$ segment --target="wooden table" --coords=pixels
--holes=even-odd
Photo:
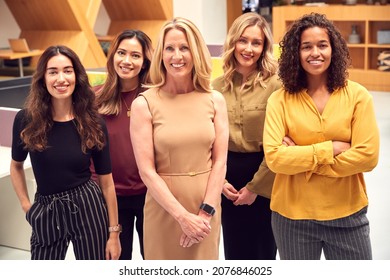
[[[42,54],[45,51],[41,50],[33,50],[29,52],[14,52],[11,50],[0,50],[0,58],[7,59],[18,59],[20,77],[23,77],[24,75],[23,68],[23,64],[22,59],[28,57],[38,56]]]
[[[116,37],[113,35],[104,35],[102,36],[97,36],[98,41],[101,42],[110,42]]]

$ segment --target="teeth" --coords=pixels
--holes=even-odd
[[[184,64],[172,64],[173,67],[178,68],[184,66]]]
[[[319,64],[323,62],[321,61],[318,60],[314,61],[309,61],[310,64]]]

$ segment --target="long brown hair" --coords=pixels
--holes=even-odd
[[[25,126],[21,133],[21,138],[25,145],[25,148],[30,151],[42,151],[47,148],[47,135],[53,126],[52,107],[51,96],[46,87],[45,80],[45,75],[48,61],[53,57],[59,55],[63,55],[67,57],[71,60],[75,73],[76,80],[75,89],[72,95],[74,122],[76,128],[81,138],[81,147],[83,152],[86,153],[87,149],[97,148],[102,149],[105,143],[105,136],[102,130],[100,119],[95,102],[95,95],[90,86],[86,71],[76,53],[68,47],[61,45],[48,47],[40,57],[37,65],[37,69],[33,76],[31,87],[24,106],[26,111]]]
[[[144,61],[143,62],[143,66],[139,74],[139,88],[144,84],[150,83],[149,72],[153,51],[151,39],[143,32],[139,30],[125,30],[120,33],[112,40],[107,57],[107,62],[106,66],[107,70],[107,77],[105,82],[101,88],[96,92],[97,96],[97,103],[100,113],[107,115],[113,114],[117,115],[120,113],[121,103],[120,93],[121,91],[119,79],[114,67],[114,56],[120,44],[123,40],[135,38],[141,44],[142,48]]]

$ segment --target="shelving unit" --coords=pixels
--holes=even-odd
[[[275,42],[279,42],[282,38],[289,25],[295,20],[306,14],[313,12],[325,14],[327,18],[333,21],[340,31],[344,38],[348,41],[348,37],[351,33],[352,29],[352,25],[357,25],[357,30],[360,35],[361,43],[357,44],[348,44],[352,61],[352,67],[349,71],[349,78],[364,85],[368,90],[379,91],[390,91],[390,72],[386,72],[377,70],[377,58],[380,52],[386,50],[390,50],[390,44],[377,44],[377,34],[378,30],[390,30],[390,5],[356,5],[352,6],[348,5],[304,6],[296,6],[290,5],[288,6],[277,6],[273,7],[273,33]]]

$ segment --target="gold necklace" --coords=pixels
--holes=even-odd
[[[123,96],[121,92],[121,98],[124,103],[127,110],[127,115],[130,119],[131,113],[131,109],[127,104],[124,97]],[[138,95],[138,91],[135,92],[135,93],[132,101],[136,100],[135,99]]]
[[[122,97],[124,96],[121,96],[122,100],[124,103],[127,110],[127,115],[130,119],[131,111],[131,110],[128,106],[124,98]]]

